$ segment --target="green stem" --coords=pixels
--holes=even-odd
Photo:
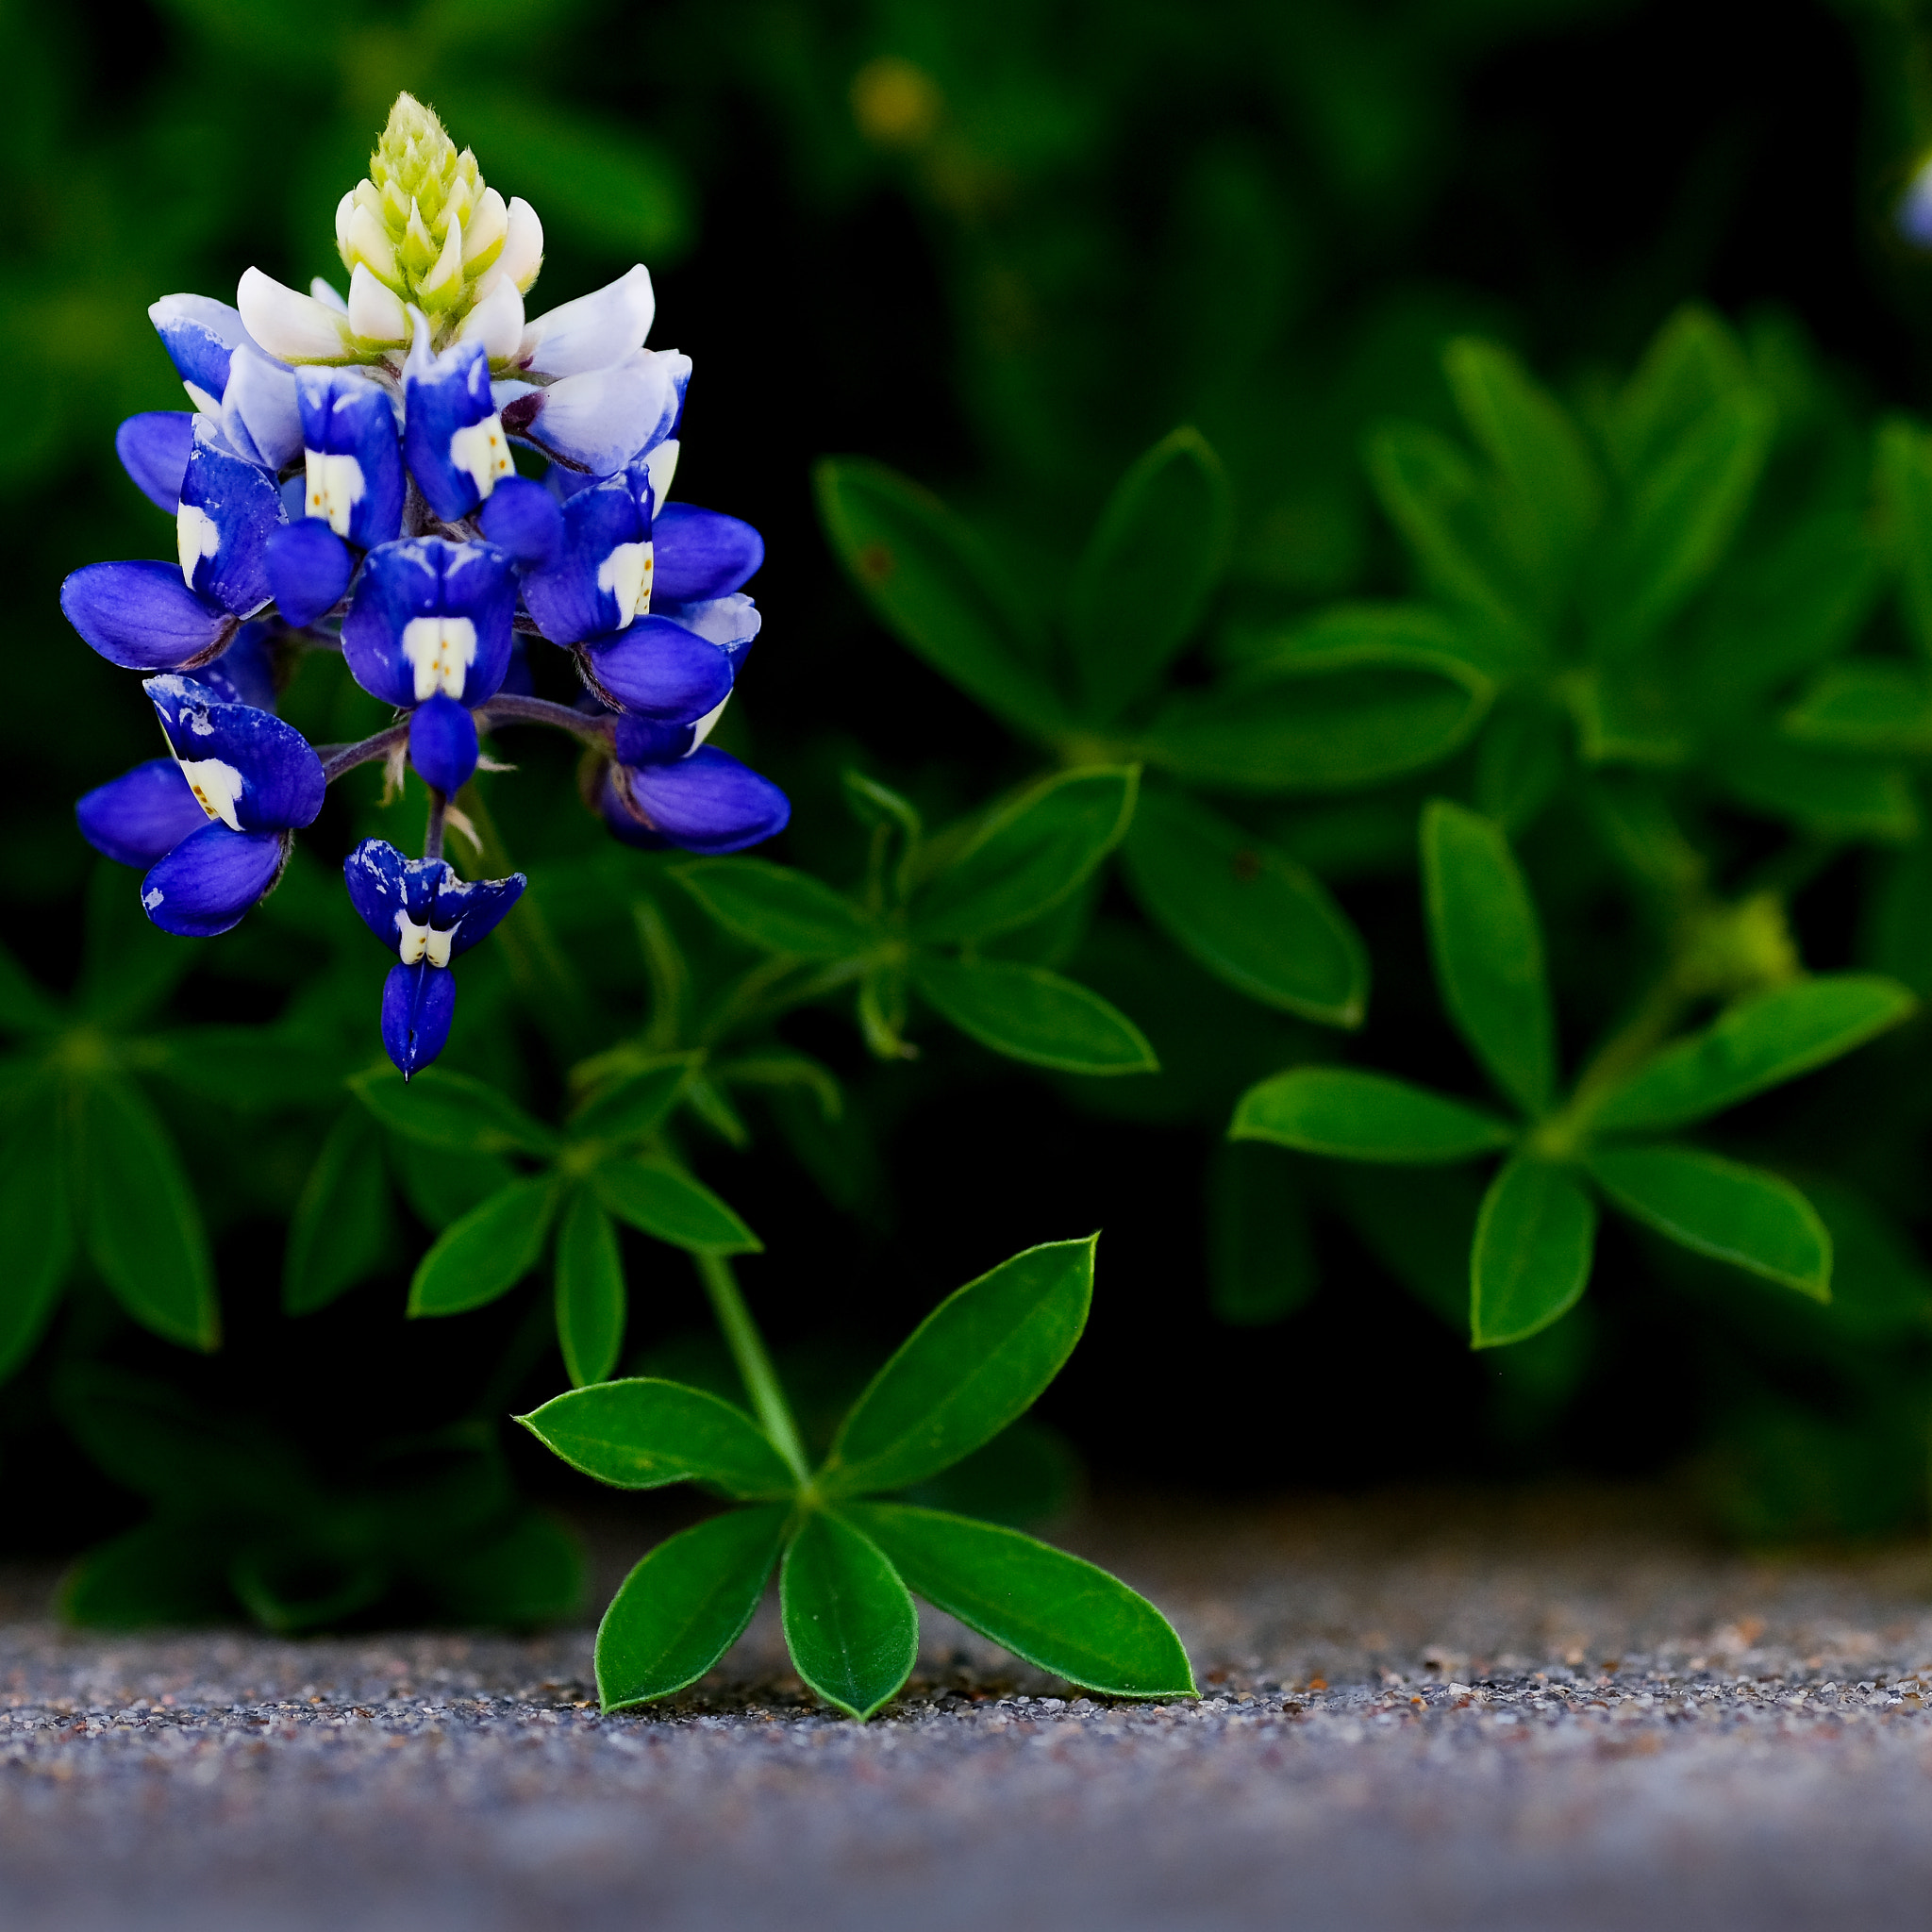
[[[1692,999],[1674,966],[1656,982],[1628,1019],[1602,1045],[1581,1074],[1567,1104],[1535,1131],[1531,1143],[1548,1158],[1571,1158],[1588,1130],[1590,1120],[1603,1098],[1671,1036]]]
[[[810,1470],[794,1419],[762,1340],[738,1285],[728,1258],[713,1252],[700,1250],[693,1253],[698,1272],[761,1425],[802,1486],[809,1481]]]

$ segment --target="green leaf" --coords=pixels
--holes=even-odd
[[[1922,651],[1932,656],[1932,436],[1911,422],[1896,419],[1882,425],[1877,441],[1876,478],[1879,505],[1890,550],[1898,571],[1901,602],[1912,638]]]
[[[626,1285],[615,1227],[592,1192],[580,1188],[573,1196],[560,1224],[556,1257],[555,1311],[559,1348],[574,1389],[602,1382],[611,1374],[620,1354],[627,1310]]]
[[[87,1628],[135,1629],[155,1625],[203,1625],[234,1620],[237,1607],[227,1575],[233,1538],[197,1523],[164,1514],[87,1551],[67,1573],[60,1586],[58,1607],[63,1621]]]
[[[1710,760],[1711,774],[1736,799],[1755,810],[1790,823],[1807,832],[1833,839],[1866,839],[1905,844],[1919,834],[1920,819],[1908,774],[1901,766],[1791,741],[1764,731],[1754,730],[1717,749]]]
[[[721,1198],[690,1176],[659,1160],[639,1159],[606,1162],[593,1171],[592,1183],[604,1207],[619,1218],[650,1236],[680,1248],[725,1253],[762,1253],[762,1243]]]
[[[635,1377],[602,1382],[561,1394],[517,1420],[549,1449],[579,1472],[622,1489],[649,1489],[687,1480],[707,1481],[740,1501],[789,1496],[796,1486],[777,1451],[741,1408],[700,1389],[663,1379]]]
[[[844,1512],[870,1534],[916,1594],[1030,1664],[1104,1695],[1151,1698],[1197,1695],[1188,1657],[1170,1624],[1151,1603],[1099,1568],[1013,1530],[906,1505],[859,1503]]]
[[[939,673],[1024,736],[1053,734],[1066,723],[1063,708],[1040,669],[1046,644],[1039,624],[992,553],[967,525],[931,494],[882,465],[857,458],[826,458],[815,466],[814,483],[821,517],[833,549],[882,624]]]
[[[1685,1247],[1781,1283],[1821,1302],[1829,1300],[1832,1256],[1830,1233],[1804,1195],[1781,1176],[1690,1148],[1662,1146],[1599,1152],[1587,1158],[1588,1171],[1616,1207]]]
[[[1501,828],[1461,807],[1438,798],[1424,807],[1421,834],[1425,905],[1436,974],[1445,1007],[1454,1024],[1502,1091],[1532,1116],[1547,1110],[1555,1084],[1555,1026],[1538,919],[1525,883]]]
[[[1364,1018],[1370,966],[1361,941],[1324,886],[1295,859],[1196,802],[1161,789],[1145,791],[1123,850],[1128,882],[1152,919],[1198,963],[1246,996],[1327,1025],[1355,1026]]]
[[[1041,967],[1008,962],[949,960],[932,956],[915,956],[910,970],[911,983],[942,1017],[981,1044],[1009,1058],[1072,1074],[1109,1075],[1158,1072],[1153,1050],[1136,1025],[1097,993]]]
[[[1109,499],[1076,572],[1069,595],[1069,635],[1091,712],[1099,723],[1108,720],[1159,674],[1191,635],[1225,562],[1232,525],[1231,492],[1221,461],[1198,431],[1185,426],[1169,435],[1135,461]]]
[[[1280,1321],[1306,1304],[1315,1291],[1318,1275],[1306,1195],[1296,1165],[1260,1144],[1234,1144],[1215,1150],[1208,1172],[1209,1300],[1217,1318],[1235,1326],[1261,1326]]]
[[[651,1550],[631,1571],[604,1615],[596,1636],[595,1665],[600,1703],[606,1713],[671,1694],[700,1678],[723,1657],[749,1624],[779,1552],[790,1506],[780,1504],[729,1511],[673,1536]]]
[[[1750,369],[1739,342],[1724,321],[1708,308],[1695,303],[1681,306],[1657,332],[1641,364],[1610,408],[1606,439],[1621,475],[1631,478],[1664,458],[1674,445],[1711,407],[1751,384]]]
[[[1776,427],[1776,408],[1768,394],[1743,387],[1718,397],[1642,471],[1632,487],[1624,531],[1608,551],[1592,608],[1598,615],[1593,647],[1602,656],[1622,652],[1654,635],[1721,563],[1751,503]]]
[[[1205,691],[1183,691],[1169,699],[1139,741],[1145,758],[1182,780],[1207,789],[1264,795],[1362,789],[1437,764],[1466,742],[1485,717],[1496,686],[1474,667],[1454,658],[1418,650],[1401,661],[1391,648],[1375,663],[1333,665],[1286,655],[1235,675]]]
[[[134,1319],[173,1342],[210,1351],[220,1342],[220,1319],[207,1236],[194,1195],[170,1136],[142,1093],[118,1078],[98,1078],[80,1093],[75,1177],[82,1228],[90,1257],[114,1295]]]
[[[138,1045],[140,1070],[158,1074],[184,1091],[243,1113],[274,1113],[330,1103],[342,1091],[342,1070],[338,1054],[327,1044],[275,1026],[208,1025],[146,1036]]]
[[[560,1145],[559,1138],[487,1083],[446,1069],[433,1067],[407,1081],[390,1068],[356,1075],[349,1084],[370,1112],[389,1129],[423,1144],[452,1152],[488,1154],[519,1151],[542,1159],[553,1157]]]
[[[47,1324],[74,1258],[75,1236],[57,1119],[26,1123],[0,1151],[0,1256],[7,1257],[0,1269],[0,1381],[12,1374],[28,1357]]]
[[[1491,1114],[1386,1075],[1349,1068],[1307,1066],[1290,1070],[1250,1088],[1238,1103],[1229,1133],[1230,1139],[1266,1141],[1302,1152],[1347,1159],[1422,1165],[1459,1161],[1508,1146],[1517,1138],[1514,1126]]]
[[[1465,336],[1451,342],[1443,353],[1443,367],[1461,415],[1474,439],[1496,467],[1505,487],[1497,506],[1500,534],[1517,564],[1533,582],[1550,587],[1552,602],[1602,513],[1603,487],[1579,433],[1560,406],[1528,376],[1515,358],[1496,344]]]
[[[1856,658],[1826,666],[1814,677],[1780,722],[1785,734],[1803,742],[1843,750],[1915,756],[1932,752],[1932,674],[1924,666],[1876,658]]]
[[[283,1311],[294,1317],[320,1309],[381,1268],[391,1251],[393,1222],[379,1130],[365,1109],[352,1103],[330,1129],[298,1200],[290,1226],[282,1276]]]
[[[690,1053],[665,1058],[597,1089],[574,1113],[568,1123],[569,1137],[575,1141],[624,1141],[657,1132],[670,1115],[701,1057]]]
[[[991,815],[953,860],[919,890],[911,905],[911,933],[916,941],[930,944],[982,940],[1030,924],[1077,891],[1126,832],[1135,811],[1139,768],[1084,768],[1059,774],[1033,787]]]
[[[1918,1005],[1912,993],[1897,982],[1878,975],[1838,974],[1801,979],[1739,1002],[1704,1031],[1664,1048],[1592,1110],[1590,1124],[1595,1132],[1663,1132],[1683,1126],[1838,1058],[1907,1018]]]
[[[409,1316],[443,1316],[468,1311],[500,1298],[536,1266],[541,1255],[557,1202],[557,1186],[548,1174],[516,1180],[466,1213],[442,1233],[418,1265],[411,1282],[408,1306]]]
[[[809,1515],[786,1552],[779,1578],[784,1634],[793,1666],[808,1687],[823,1700],[863,1723],[904,1686],[917,1656],[918,1619],[908,1593],[888,1559],[861,1530],[837,1518],[816,1513]]]
[[[763,950],[806,958],[841,958],[866,952],[879,937],[871,922],[843,897],[810,874],[758,859],[725,858],[695,860],[678,866],[673,873],[713,918],[730,933]]]
[[[1520,1156],[1505,1164],[1486,1192],[1477,1221],[1471,1257],[1471,1345],[1481,1349],[1520,1341],[1551,1325],[1581,1297],[1591,1274],[1597,1216],[1590,1195],[1567,1170]]]
[[[879,1372],[847,1415],[817,1480],[822,1492],[834,1498],[906,1487],[936,1474],[988,1441],[1030,1407],[1065,1363],[1084,1326],[1091,1301],[1094,1238],[1044,1244],[1023,1252],[954,1292],[936,1307]]]

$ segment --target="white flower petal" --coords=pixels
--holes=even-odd
[[[646,459],[646,473],[653,494],[653,513],[669,499],[681,445],[677,439],[668,439],[652,450]]]
[[[352,275],[349,296],[345,311],[350,328],[364,341],[385,343],[399,343],[410,339],[410,321],[400,299],[377,278],[366,263],[358,261]]]
[[[508,278],[496,280],[489,291],[473,308],[458,332],[458,341],[480,341],[492,362],[500,362],[515,355],[525,332],[524,303],[520,292]]]
[[[238,345],[231,359],[228,382],[222,400],[221,427],[227,441],[244,457],[276,472],[295,460],[304,446],[294,371],[274,361],[251,342]]]
[[[347,315],[347,304],[343,296],[325,277],[317,276],[311,279],[309,293],[315,300],[341,314]]]
[[[523,292],[527,292],[541,269],[543,254],[543,234],[541,223],[531,205],[519,196],[508,203],[503,249],[495,266]]]
[[[532,320],[524,331],[516,358],[521,366],[555,378],[579,375],[619,364],[643,345],[654,317],[655,299],[649,272],[640,263],[618,280],[593,293],[559,306]]]
[[[244,272],[238,288],[237,308],[251,338],[270,355],[288,361],[345,361],[355,357],[348,323],[325,304],[290,289],[253,267]]]
[[[565,378],[538,391],[541,404],[528,428],[511,428],[541,449],[555,454],[598,476],[612,474],[663,437],[676,416],[681,382],[690,375],[690,358],[676,352],[640,350],[618,365]]]

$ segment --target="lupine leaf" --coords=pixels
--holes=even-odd
[[[1552,1324],[1578,1300],[1589,1281],[1593,1254],[1597,1211],[1588,1192],[1565,1169],[1520,1156],[1505,1164],[1490,1187],[1478,1216],[1471,1258],[1471,1345],[1480,1349],[1520,1341]]]
[[[1533,1116],[1548,1107],[1555,1083],[1554,1023],[1539,923],[1525,884],[1500,827],[1462,808],[1438,798],[1424,808],[1421,837],[1425,904],[1437,977],[1450,1018],[1504,1092]]]
[[[650,1236],[679,1247],[725,1253],[762,1252],[762,1244],[730,1208],[701,1183],[662,1162],[640,1159],[606,1162],[594,1171],[593,1183],[600,1200],[610,1212]]]
[[[58,1120],[31,1120],[0,1149],[0,1381],[11,1374],[33,1350],[54,1308],[73,1259],[75,1241]]]
[[[1108,501],[1075,574],[1068,602],[1068,632],[1090,709],[1098,722],[1111,718],[1161,671],[1191,634],[1224,564],[1231,529],[1231,496],[1222,462],[1197,430],[1184,426],[1166,437],[1133,463]]]
[[[918,942],[932,944],[985,939],[1028,925],[1075,892],[1125,834],[1135,809],[1139,774],[1137,767],[1080,769],[1051,776],[995,812],[951,862],[919,890],[911,905],[911,933]]]
[[[1198,803],[1162,789],[1145,791],[1123,850],[1128,880],[1144,908],[1180,947],[1224,982],[1255,999],[1326,1024],[1359,1025],[1368,997],[1369,962],[1358,935],[1324,887],[1299,862]]]
[[[558,1395],[518,1420],[550,1450],[581,1473],[622,1489],[647,1489],[688,1480],[705,1481],[743,1501],[789,1495],[796,1485],[775,1448],[741,1408],[700,1389],[658,1378],[633,1377],[603,1382]]]
[[[811,958],[839,958],[866,952],[878,939],[873,924],[843,897],[810,874],[758,859],[733,858],[694,860],[678,866],[674,874],[716,921],[738,937],[767,951]]]
[[[1158,1072],[1153,1051],[1137,1025],[1091,990],[1037,966],[997,961],[956,961],[925,955],[913,958],[911,982],[940,1015],[982,1044],[1007,1057],[1069,1073],[1102,1075]]]
[[[1510,1124],[1488,1112],[1385,1075],[1349,1068],[1305,1067],[1289,1070],[1248,1090],[1238,1104],[1229,1133],[1231,1139],[1266,1141],[1303,1152],[1342,1158],[1418,1165],[1463,1160],[1507,1146],[1517,1136]]]
[[[814,482],[821,517],[831,543],[852,579],[882,623],[928,664],[1014,728],[1031,737],[1053,732],[1064,724],[1064,710],[1038,666],[1045,649],[1037,618],[1008,580],[996,557],[964,523],[926,491],[884,466],[857,458],[827,458],[816,465]]]
[[[1187,1655],[1170,1624],[1151,1603],[1099,1568],[1013,1530],[903,1504],[854,1504],[844,1512],[866,1530],[917,1594],[1030,1664],[1105,1695],[1172,1698],[1197,1694]]]
[[[142,1095],[122,1080],[109,1077],[93,1079],[82,1091],[76,1151],[81,1224],[91,1258],[126,1312],[158,1334],[187,1346],[211,1351],[219,1342],[220,1320],[207,1236],[194,1196],[171,1138]]]
[[[1632,477],[1664,458],[1676,440],[1688,432],[1713,405],[1750,384],[1750,367],[1736,338],[1723,319],[1699,303],[1682,305],[1657,333],[1636,371],[1613,401],[1606,425],[1607,447],[1622,475]]]
[[[917,1657],[918,1619],[911,1600],[889,1560],[861,1530],[833,1516],[810,1514],[786,1551],[779,1577],[783,1628],[791,1661],[802,1680],[824,1701],[863,1722],[902,1688]]]
[[[438,1316],[465,1312],[491,1302],[509,1291],[537,1265],[542,1252],[557,1202],[557,1186],[548,1174],[514,1181],[465,1214],[443,1232],[417,1267],[410,1287],[407,1312],[412,1316]]]
[[[698,1063],[698,1055],[687,1054],[666,1058],[598,1089],[573,1115],[567,1124],[571,1139],[622,1141],[655,1132],[668,1118]]]
[[[233,1619],[237,1606],[226,1575],[233,1540],[205,1524],[164,1513],[86,1552],[62,1579],[58,1602],[62,1620],[87,1628],[135,1629],[154,1625],[198,1625]]]
[[[1439,763],[1473,736],[1493,698],[1494,684],[1465,662],[1425,652],[1400,660],[1391,650],[1376,664],[1332,666],[1283,657],[1230,677],[1206,691],[1181,691],[1170,699],[1138,741],[1148,760],[1184,781],[1212,790],[1266,795],[1362,789]]]
[[[1045,1244],[1023,1252],[946,1297],[888,1361],[848,1413],[819,1477],[823,1493],[836,1497],[906,1487],[936,1474],[981,1445],[1029,1407],[1064,1364],[1085,1325],[1092,1290],[1094,1238]]]
[[[614,1225],[591,1191],[579,1188],[573,1196],[559,1225],[556,1257],[555,1309],[558,1337],[566,1371],[575,1389],[603,1382],[614,1368],[621,1349],[627,1309],[625,1278]]]
[[[1209,1169],[1208,1264],[1210,1303],[1219,1320],[1239,1326],[1257,1326],[1278,1322],[1304,1305],[1314,1294],[1318,1277],[1305,1190],[1293,1164],[1262,1144],[1235,1144],[1217,1149]]]
[[[437,1148],[462,1153],[500,1153],[515,1150],[546,1159],[561,1145],[558,1136],[489,1084],[447,1069],[431,1067],[407,1082],[391,1069],[359,1074],[349,1083],[362,1102],[385,1126],[401,1135]]]
[[[727,1511],[658,1543],[633,1569],[605,1612],[596,1636],[595,1665],[600,1704],[607,1713],[670,1694],[703,1676],[735,1642],[749,1624],[778,1555],[789,1506],[769,1506]]]
[[[1783,820],[1823,837],[1867,839],[1903,844],[1918,836],[1920,818],[1908,772],[1901,764],[1875,762],[1871,757],[1828,750],[1760,732],[1748,732],[1714,751],[1709,773],[1733,797],[1757,811]]]
[[[1291,625],[1256,662],[1279,671],[1334,670],[1383,666],[1438,668],[1447,675],[1501,683],[1541,664],[1541,656],[1519,636],[1453,613],[1433,603],[1349,600],[1328,606]]]
[[[1828,665],[1812,679],[1780,722],[1786,734],[1804,742],[1844,750],[1919,756],[1932,750],[1932,675],[1924,666],[1890,660],[1856,658]]]
[[[1600,1151],[1586,1161],[1591,1174],[1616,1207],[1684,1246],[1780,1283],[1821,1302],[1829,1300],[1833,1248],[1827,1228],[1804,1195],[1783,1177],[1695,1149],[1659,1146]]]
[[[383,1161],[380,1132],[366,1109],[352,1103],[337,1121],[325,1141],[291,1217],[283,1268],[282,1303],[285,1313],[297,1316],[322,1308],[381,1267],[390,1253],[394,1233],[390,1191]]]
[[[1892,980],[1873,974],[1835,974],[1794,981],[1738,1003],[1702,1032],[1666,1047],[1605,1099],[1591,1115],[1595,1131],[1657,1133],[1679,1128],[1838,1058],[1909,1016],[1918,1003],[1908,990]]]
[[[1912,422],[1894,420],[1884,425],[1877,440],[1876,481],[1890,550],[1898,569],[1901,601],[1913,640],[1924,654],[1932,655],[1932,437]]]

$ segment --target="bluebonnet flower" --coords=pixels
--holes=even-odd
[[[192,409],[145,412],[122,424],[115,447],[136,486],[176,520],[175,559],[90,565],[62,586],[62,608],[85,640],[111,662],[145,672],[174,758],[148,761],[78,802],[81,829],[110,858],[147,868],[142,900],[155,923],[185,934],[225,931],[276,881],[296,828],[315,819],[326,782],[362,762],[407,758],[432,791],[423,859],[366,841],[344,872],[356,907],[399,956],[383,996],[384,1041],[406,1075],[432,1060],[446,1040],[454,998],[447,961],[491,930],[522,891],[523,877],[463,884],[441,858],[444,818],[479,762],[479,729],[529,722],[563,727],[602,754],[591,799],[614,832],[628,842],[732,852],[783,828],[790,808],[778,789],[707,742],[760,625],[745,586],[764,559],[758,532],[737,519],[670,501],[690,358],[645,347],[656,303],[641,265],[593,293],[527,320],[523,302],[543,260],[542,227],[528,204],[491,190],[431,113],[405,94],[335,222],[348,295],[318,279],[304,295],[250,268],[232,306],[187,293],[161,298],[149,312]],[[355,678],[398,712],[397,723],[323,759],[274,710],[276,683],[303,651],[339,644]],[[569,653],[588,693],[575,709],[541,698],[525,641],[541,638]],[[541,481],[516,474],[513,443],[548,461]]]
[[[491,932],[521,896],[527,880],[520,873],[504,879],[464,882],[440,857],[410,860],[386,841],[367,839],[345,860],[344,876],[351,901],[372,932],[399,956],[384,985],[381,1025],[385,1049],[406,1078],[437,1058],[447,1040],[454,1013],[455,987],[450,962]]]

